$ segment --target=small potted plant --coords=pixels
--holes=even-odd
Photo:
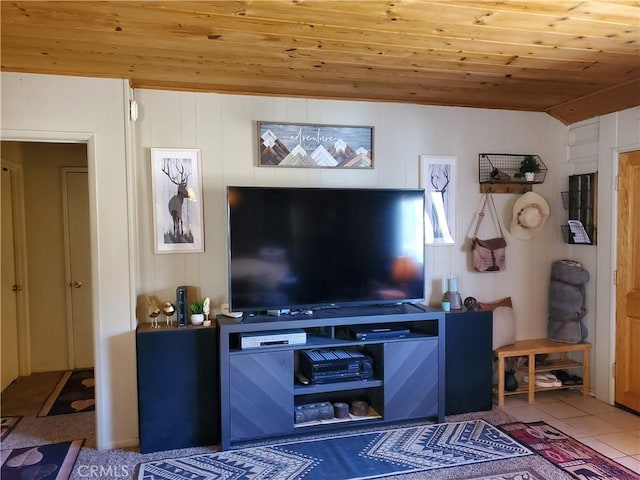
[[[523,159],[520,165],[519,172],[524,175],[526,181],[534,181],[536,174],[540,172],[540,165],[535,156],[530,155],[526,155]]]
[[[445,295],[444,295],[441,301],[441,306],[443,311],[448,312],[452,311],[451,310],[451,303],[449,298]]]
[[[195,301],[190,305],[191,321],[192,325],[202,325],[204,319],[204,315],[203,308],[204,310],[204,305],[202,301]]]

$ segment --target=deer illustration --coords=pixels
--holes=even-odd
[[[441,192],[444,197],[448,186],[450,182],[450,174],[448,166],[439,166],[435,167],[431,170],[431,183],[435,191]]]
[[[430,181],[435,193],[440,193],[443,210],[443,214],[449,208],[446,204],[446,195],[450,180],[450,171],[448,166],[444,165],[434,166],[431,172],[431,177]],[[432,217],[434,220],[433,224],[434,230],[434,238],[442,238],[446,236],[443,227],[449,230],[448,226],[444,225],[444,226],[438,221],[439,217],[435,204],[432,208]]]
[[[170,180],[173,184],[177,185],[177,193],[169,200],[168,209],[173,221],[173,230],[172,235],[174,240],[180,240],[183,236],[183,225],[182,216],[183,202],[185,198],[193,200],[195,196],[192,189],[188,188],[187,185],[190,174],[185,174],[185,170],[184,165],[176,165],[177,174],[172,176],[170,172],[171,168],[170,159],[165,159],[162,171]]]

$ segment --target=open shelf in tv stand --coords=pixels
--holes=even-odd
[[[221,448],[227,449],[258,439],[316,432],[349,427],[424,419],[440,422],[444,421],[444,312],[419,305],[404,304],[378,307],[348,307],[316,311],[312,314],[287,317],[253,316],[244,324],[239,319],[217,316],[220,340],[221,428]],[[295,380],[296,358],[300,350],[316,348],[341,349],[355,349],[365,352],[373,358],[374,377],[369,380],[303,385]],[[323,401],[348,403],[357,399],[365,399],[370,405],[370,416],[353,421],[330,421],[296,425],[294,421],[294,406]],[[239,340],[241,333],[270,332],[302,328],[307,334],[307,343],[298,345],[275,345],[241,350]],[[402,324],[412,331],[407,337],[360,341],[345,336],[345,326],[373,324]]]

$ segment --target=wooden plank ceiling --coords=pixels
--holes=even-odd
[[[337,0],[254,0],[250,1],[165,1],[1,2],[1,69],[6,71],[130,79],[131,87],[244,94],[397,102],[546,112],[566,124],[640,104],[640,1],[541,0],[519,1]]]

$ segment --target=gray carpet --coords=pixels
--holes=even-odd
[[[15,428],[2,443],[3,450],[47,444],[79,439],[86,439],[85,446],[95,447],[95,412],[87,412],[47,417],[36,417],[41,408],[65,372],[52,372],[50,373],[37,373],[27,377],[20,377],[2,392],[1,401],[1,416],[24,416]]]
[[[85,439],[85,443],[79,455],[70,478],[72,480],[85,480],[92,471],[101,473],[101,478],[132,478],[136,466],[141,462],[206,453],[217,450],[217,446],[174,450],[142,455],[134,449],[99,451],[95,449],[95,413],[91,412],[36,418],[37,413],[63,373],[58,372],[21,377],[4,391],[1,399],[3,416],[12,416],[23,415],[22,419],[8,437],[2,443],[2,450],[7,449],[39,445],[77,439]],[[538,454],[525,457],[388,477],[387,480],[444,480],[478,478],[498,473],[528,470],[537,473],[540,478],[558,480],[572,480],[571,476],[557,468]],[[516,420],[495,406],[492,411],[446,417],[446,421],[457,421],[481,418],[494,425],[512,422]]]

